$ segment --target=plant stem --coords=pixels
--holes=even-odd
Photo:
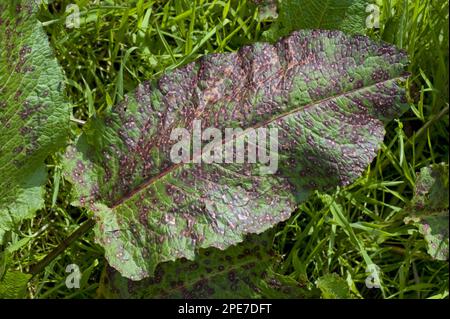
[[[68,247],[78,239],[88,232],[95,224],[95,220],[91,218],[85,222],[68,237],[64,240],[43,259],[30,267],[29,273],[34,276],[39,273],[47,266]]]
[[[416,138],[420,136],[425,133],[428,128],[433,124],[439,120],[446,114],[449,112],[449,105],[447,105],[444,109],[440,110],[442,111],[436,115],[423,126],[419,129],[415,135],[415,139]]]

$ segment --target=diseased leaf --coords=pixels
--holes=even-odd
[[[328,274],[321,277],[317,280],[317,286],[322,292],[322,297],[325,299],[350,299],[352,298],[350,290],[345,280],[338,275],[334,273]]]
[[[272,244],[271,237],[266,234],[249,236],[243,243],[230,247],[224,251],[214,248],[201,250],[193,262],[183,259],[173,262],[159,264],[155,272],[155,276],[136,282],[123,277],[116,271],[109,267],[103,273],[98,293],[101,298],[182,298],[186,299],[209,298],[302,298],[311,297],[312,293],[305,288],[302,284],[288,277],[277,274],[272,271],[271,267],[278,258],[271,249]]]
[[[314,0],[284,0],[278,2],[278,18],[268,31],[262,35],[268,40],[273,41],[277,39],[281,36],[285,36],[298,29],[316,29],[339,30],[351,34],[365,34],[366,22],[369,13],[366,13],[366,7],[373,1],[363,0],[324,0],[320,1]],[[269,5],[261,5],[261,11],[266,12]],[[263,0],[261,4],[266,4]]]
[[[339,185],[347,185],[356,179],[373,159],[384,134],[384,123],[401,114],[407,107],[400,83],[404,78],[404,67],[407,62],[406,55],[388,44],[378,44],[363,36],[347,36],[337,31],[299,31],[275,44],[259,43],[245,47],[235,53],[208,55],[197,61],[166,74],[157,81],[143,83],[109,113],[88,121],[83,135],[66,151],[65,176],[74,184],[74,205],[90,208],[98,221],[95,229],[97,240],[104,247],[109,263],[126,277],[136,280],[151,276],[157,264],[184,257],[193,261],[197,249],[212,247],[223,249],[242,241],[245,234],[259,233],[288,218],[298,203],[306,198],[314,190],[327,190]],[[275,151],[269,149],[272,142],[265,145],[265,154],[278,155],[278,169],[275,174],[265,174],[266,163],[195,163],[208,152],[194,149],[191,162],[175,164],[170,159],[171,148],[180,141],[170,139],[174,128],[184,127],[191,133],[198,131],[195,122],[201,120],[201,128],[218,127],[224,136],[225,128],[242,128],[247,133],[254,129],[274,129],[279,145]],[[221,138],[213,144],[218,149],[223,146],[228,154],[233,154],[232,143],[222,144]],[[238,134],[235,142],[242,142],[248,134]]]
[[[32,217],[35,211],[43,205],[43,184],[46,178],[44,159],[62,145],[69,128],[69,109],[62,93],[64,80],[62,71],[53,55],[44,31],[36,16],[35,1],[27,0],[19,1],[3,1],[0,5],[0,190],[0,243],[5,232],[20,224],[21,220]]]
[[[405,223],[409,223],[413,224],[418,228],[420,233],[423,234],[428,245],[428,253],[434,258],[440,260],[447,260],[449,247],[449,189],[448,164],[442,163],[422,168],[417,176],[413,199],[405,209],[409,216],[405,218]]]

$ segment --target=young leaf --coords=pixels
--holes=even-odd
[[[257,236],[251,236],[243,243],[230,247],[224,251],[213,248],[200,251],[193,262],[183,259],[173,262],[159,264],[155,272],[155,276],[136,282],[123,277],[116,271],[108,267],[103,272],[98,293],[101,298],[181,298],[185,299],[210,298],[216,299],[221,298],[300,298],[312,297],[312,292],[308,291],[302,284],[288,277],[277,274],[272,271],[271,267],[275,262],[277,257],[271,249],[271,236],[265,233]]]
[[[44,31],[36,16],[36,8],[35,1],[29,0],[5,1],[0,4],[0,190],[0,243],[5,232],[20,224],[21,220],[32,217],[35,211],[43,205],[43,184],[46,178],[44,159],[62,145],[69,128],[69,109],[62,92],[64,79],[62,71],[53,55]]]
[[[325,0],[321,1],[313,0],[284,0],[278,2],[278,18],[268,31],[263,34],[264,38],[272,41],[277,39],[281,36],[285,36],[295,30],[302,29],[316,29],[339,30],[351,34],[365,34],[366,24],[366,20],[369,15],[365,10],[371,1],[363,0]],[[265,12],[267,5],[260,8]]]
[[[321,277],[317,280],[317,286],[322,292],[322,297],[325,299],[350,299],[352,298],[350,290],[345,280],[338,275],[334,273],[328,274]]]
[[[0,299],[17,299],[24,298],[26,294],[26,290],[28,282],[33,275],[24,273],[19,271],[9,270],[2,276],[0,276]]]
[[[448,164],[442,163],[422,168],[417,176],[413,199],[405,209],[409,216],[404,219],[406,223],[414,224],[424,236],[428,246],[428,253],[434,258],[440,260],[447,260],[449,247],[449,189]]]
[[[111,112],[88,122],[83,135],[66,151],[64,175],[74,184],[75,197],[74,204],[90,208],[98,221],[95,229],[97,240],[105,249],[108,262],[126,277],[136,280],[152,275],[157,263],[184,257],[193,260],[198,248],[214,247],[224,249],[243,240],[244,234],[259,233],[288,218],[298,202],[304,200],[312,190],[327,190],[339,185],[347,185],[357,178],[372,160],[384,135],[384,123],[405,111],[404,90],[400,85],[407,56],[388,44],[378,44],[363,36],[347,36],[339,31],[297,31],[276,44],[258,43],[233,53],[208,55],[197,61],[167,73],[157,81],[144,83],[131,93]],[[278,157],[276,174],[263,174],[267,165],[259,161],[255,163],[196,163],[209,152],[193,149],[191,162],[174,164],[169,154],[179,141],[170,137],[175,128],[185,127],[198,140],[198,120],[202,128],[217,127],[223,133],[226,128],[242,128],[246,132],[237,136],[236,143],[243,142],[253,129],[272,129],[276,134],[262,151]],[[233,154],[233,145],[219,138],[212,143],[220,155],[222,147],[226,149],[225,155]],[[278,140],[279,148],[270,150],[273,140]]]

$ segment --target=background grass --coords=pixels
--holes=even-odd
[[[432,260],[426,252],[426,243],[416,229],[403,223],[402,207],[411,199],[417,170],[432,163],[448,162],[448,2],[443,0],[380,0],[381,16],[380,29],[368,31],[371,37],[387,41],[407,50],[411,60],[409,70],[412,74],[409,86],[410,111],[387,127],[387,135],[377,158],[357,182],[332,194],[316,194],[296,211],[288,221],[279,226],[274,246],[285,258],[278,271],[303,282],[313,284],[321,276],[328,273],[337,273],[344,278],[355,295],[364,298],[448,298],[448,262]],[[257,11],[244,0],[104,1],[54,1],[41,9],[40,18],[44,23],[52,45],[67,77],[67,94],[73,105],[73,135],[79,134],[82,123],[92,116],[110,108],[141,81],[160,75],[165,70],[191,61],[206,53],[233,51],[245,44],[258,41],[270,26],[270,21],[260,22]],[[38,217],[23,224],[19,231],[10,235],[10,262],[15,269],[24,271],[47,254],[89,217],[89,212],[70,206],[70,185],[61,179],[60,154],[48,160],[49,175],[46,208],[38,213]],[[29,298],[94,298],[101,271],[105,264],[102,248],[94,243],[93,236],[89,233],[76,242],[29,283],[27,293]],[[65,287],[66,265],[77,263],[83,273],[80,289],[69,290]],[[71,29],[65,27],[65,7],[72,3],[77,4],[81,12],[81,28]],[[380,289],[368,289],[365,284],[367,265],[377,265],[382,285]]]

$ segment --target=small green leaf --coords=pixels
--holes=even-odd
[[[32,276],[31,274],[26,274],[19,271],[8,271],[0,278],[0,299],[17,299],[26,297],[26,291],[28,282]]]
[[[351,293],[349,288],[345,280],[338,275],[334,273],[328,274],[321,277],[317,280],[317,286],[322,292],[322,297],[325,299],[352,299]]]

